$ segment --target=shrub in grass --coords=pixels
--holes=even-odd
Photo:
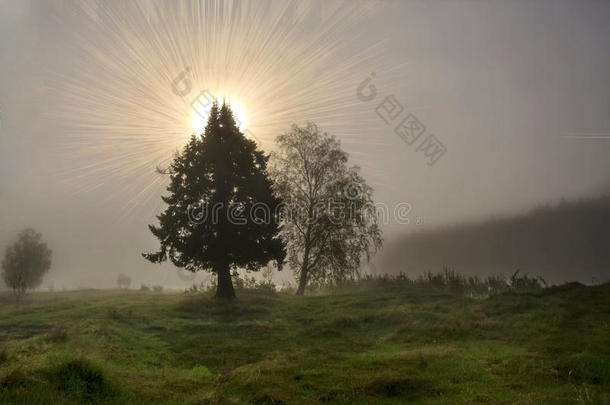
[[[210,379],[214,377],[214,375],[206,366],[202,365],[198,365],[194,367],[193,367],[191,371],[192,375],[196,378],[205,380]]]
[[[397,397],[406,398],[410,400],[415,400],[430,394],[439,394],[440,390],[436,389],[430,382],[424,379],[418,378],[390,377],[379,377],[370,383],[364,388],[365,393],[369,395],[381,397]]]
[[[156,285],[152,286],[152,291],[156,293],[161,293],[163,291],[163,287],[160,285]]]
[[[64,342],[68,340],[69,334],[69,330],[67,326],[65,325],[58,325],[54,327],[53,327],[49,333],[47,334],[47,338],[49,341],[56,342]]]
[[[519,275],[520,270],[516,270],[512,275],[510,279],[510,284],[511,288],[515,291],[522,292],[527,292],[540,290],[546,285],[546,281],[541,277],[530,277],[526,274]]]
[[[106,312],[106,319],[113,320],[118,320],[122,319],[122,316],[120,312],[115,308],[109,308]]]
[[[486,279],[486,283],[488,287],[489,293],[491,295],[495,295],[503,293],[509,290],[510,286],[506,280],[504,275],[500,274],[495,276],[490,276]]]
[[[108,382],[106,377],[101,369],[89,361],[84,359],[76,359],[67,362],[59,366],[52,374],[52,379],[58,389],[77,397],[87,399],[95,397],[96,398],[113,395],[115,391]]]
[[[469,296],[474,297],[484,297],[488,295],[489,291],[488,286],[485,281],[481,280],[477,275],[473,277],[469,277],[467,281],[467,292]]]
[[[105,317],[106,320],[123,321],[127,320],[128,319],[133,316],[133,312],[132,309],[118,308],[110,308],[106,310]]]
[[[607,358],[589,353],[582,353],[571,357],[560,362],[557,366],[562,376],[567,379],[575,382],[593,384],[597,385],[610,383],[610,363]]]
[[[6,363],[8,360],[8,351],[6,347],[4,346],[0,346],[0,364]]]
[[[16,369],[11,372],[3,378],[0,382],[0,390],[6,390],[8,391],[18,389],[23,389],[27,387],[31,383],[31,379],[26,376],[24,372],[20,369]]]

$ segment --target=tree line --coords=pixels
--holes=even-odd
[[[404,271],[411,274],[428,269],[440,269],[447,266],[466,274],[491,274],[499,272],[510,273],[518,269],[528,273],[542,275],[553,282],[560,282],[578,279],[584,282],[603,282],[607,280],[610,263],[610,196],[603,195],[598,197],[568,201],[564,199],[554,205],[542,205],[521,215],[423,231],[408,235],[385,247],[381,264],[388,271]]]

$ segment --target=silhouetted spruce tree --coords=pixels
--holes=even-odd
[[[225,104],[220,108],[214,102],[204,134],[192,137],[181,153],[177,153],[167,172],[170,176],[169,195],[161,198],[169,205],[164,212],[158,216],[159,226],[149,225],[150,230],[161,242],[160,252],[142,255],[150,261],[158,264],[168,259],[177,266],[193,272],[201,270],[211,271],[217,274],[216,298],[235,298],[230,269],[241,268],[255,271],[274,259],[280,269],[285,257],[284,245],[278,237],[277,207],[280,201],[272,194],[272,185],[267,173],[268,156],[256,148],[255,142],[246,138],[237,127],[230,107]]]

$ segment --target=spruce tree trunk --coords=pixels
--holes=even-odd
[[[217,288],[215,298],[231,299],[235,299],[236,297],[232,282],[229,265],[223,263],[216,266],[216,272],[218,276],[217,281]]]

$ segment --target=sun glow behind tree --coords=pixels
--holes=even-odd
[[[201,91],[208,90],[221,102],[224,97],[229,102],[243,130],[247,127],[268,151],[273,147],[273,139],[295,123],[312,120],[336,134],[348,146],[350,142],[361,145],[384,143],[384,139],[373,139],[361,129],[378,125],[380,119],[374,114],[357,114],[354,107],[362,104],[354,95],[357,86],[372,70],[389,82],[399,83],[400,66],[386,66],[384,55],[390,52],[382,38],[360,38],[359,24],[375,14],[377,3],[347,2],[312,3],[277,1],[258,1],[128,2],[64,1],[54,17],[59,21],[67,19],[79,28],[66,31],[64,45],[74,59],[61,64],[61,71],[51,72],[46,80],[49,97],[62,101],[52,104],[45,114],[67,134],[58,145],[59,153],[69,157],[70,164],[56,171],[66,187],[83,192],[95,191],[113,183],[112,191],[105,194],[105,199],[121,198],[123,217],[145,206],[153,212],[158,211],[157,198],[166,182],[164,176],[155,176],[154,167],[167,165],[175,151],[181,149],[192,132],[200,132],[206,119],[198,116],[191,105]],[[187,70],[186,85],[180,95],[173,91],[172,82]],[[381,156],[371,156],[367,161],[377,162]]]
[[[211,105],[202,110],[193,109],[192,114],[192,119],[191,124],[193,132],[198,135],[203,133],[207,124],[207,120],[209,116],[211,108]],[[243,131],[247,128],[248,122],[247,116],[245,111],[240,104],[229,96],[221,98],[228,100],[227,103],[230,107],[240,130]]]

